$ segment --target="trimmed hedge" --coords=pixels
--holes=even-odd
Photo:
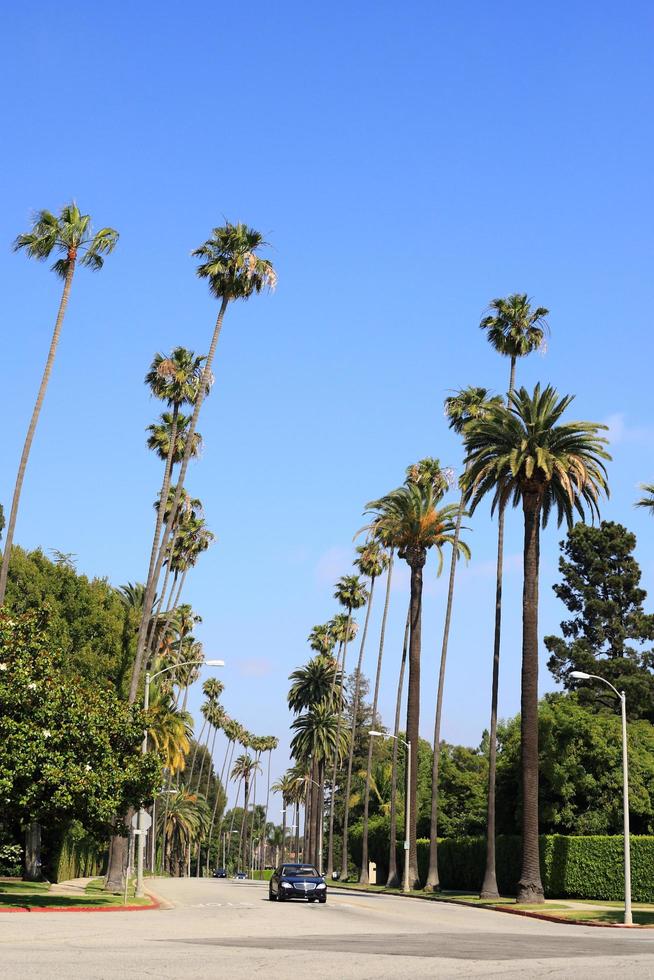
[[[266,869],[262,870],[254,870],[252,873],[252,880],[258,880],[269,881],[273,873],[273,869]]]
[[[98,877],[103,873],[107,855],[107,849],[98,845],[95,839],[85,834],[78,825],[73,825],[64,835],[52,870],[54,882],[59,882],[74,879],[80,877]]]
[[[542,835],[540,839],[541,874],[546,897],[612,900],[620,901],[624,896],[623,836],[586,836]],[[475,892],[480,890],[485,866],[486,842],[484,837],[440,840],[438,848],[439,875],[442,888]],[[654,902],[654,836],[631,836],[632,896],[635,901]],[[496,843],[496,860],[498,887],[502,895],[515,895],[521,869],[521,839],[517,836],[498,836]],[[369,838],[370,860],[377,863],[377,882],[383,884],[387,878],[388,850],[387,822],[380,820],[371,824]],[[419,873],[423,882],[427,877],[430,841],[421,839],[417,841]],[[356,824],[351,833],[351,855],[357,866],[361,856],[361,826]],[[402,841],[398,841],[398,868],[401,874],[404,854]]]

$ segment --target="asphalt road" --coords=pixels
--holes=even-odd
[[[171,910],[137,912],[0,914],[0,976],[14,980],[107,980],[117,978],[248,978],[261,976],[345,980],[379,980],[383,978],[539,977],[558,978],[654,978],[654,931],[609,930],[554,924],[478,909],[385,896],[331,892],[326,905],[292,902],[281,905],[267,901],[267,886],[258,883],[215,880],[158,880],[152,888],[175,905]]]

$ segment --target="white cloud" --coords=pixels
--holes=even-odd
[[[237,668],[240,675],[247,677],[262,677],[271,673],[274,665],[272,660],[265,658],[247,658],[238,662]]]
[[[654,443],[654,427],[632,426],[628,425],[625,413],[620,412],[612,414],[605,419],[605,424],[609,427],[606,436],[612,446],[622,443],[642,443],[649,444]]]

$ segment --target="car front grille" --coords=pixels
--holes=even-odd
[[[311,882],[295,882],[293,886],[295,890],[303,894],[314,891],[316,888],[316,884]]]

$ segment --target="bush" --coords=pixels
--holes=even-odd
[[[22,849],[20,845],[16,843],[5,843],[0,845],[0,876],[9,877],[20,877],[22,872]]]
[[[99,846],[95,839],[84,833],[83,829],[77,824],[73,824],[66,832],[63,837],[52,868],[53,880],[59,882],[82,877],[96,877],[102,874],[107,856],[107,848]]]
[[[586,836],[542,835],[540,839],[541,874],[546,897],[612,900],[621,901],[624,896],[624,838],[620,836]],[[474,893],[480,891],[485,869],[486,841],[484,837],[439,840],[438,861],[441,888],[448,890],[460,890]],[[654,836],[631,836],[632,896],[635,901],[654,902]],[[496,843],[496,861],[498,888],[502,895],[516,895],[521,869],[521,839],[517,836],[498,836]],[[369,847],[370,860],[377,862],[379,884],[386,881],[388,858],[388,821],[380,817],[370,820]],[[426,880],[429,860],[429,840],[418,839],[418,871],[422,881]],[[360,824],[351,829],[351,854],[356,863],[360,862],[362,829]],[[402,874],[404,851],[401,840],[398,845],[398,873]]]
[[[252,873],[252,880],[258,880],[269,881],[273,873],[273,869],[266,869],[262,870],[254,870]]]

